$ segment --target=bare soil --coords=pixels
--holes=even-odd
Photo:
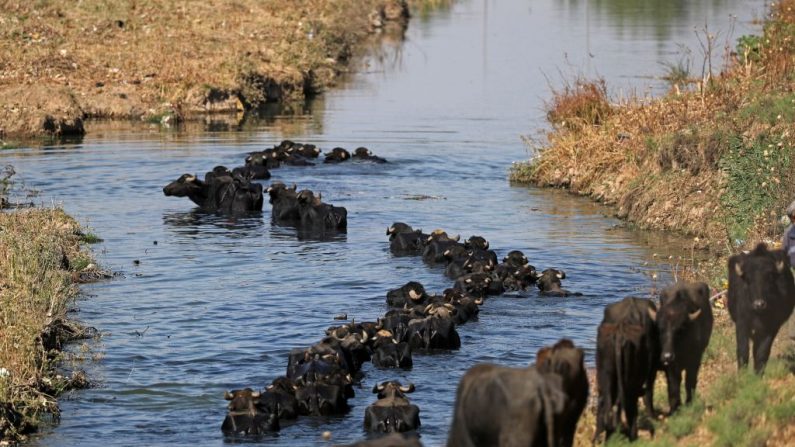
[[[199,2],[152,0],[88,0],[67,3],[50,0],[29,1],[0,1],[0,138],[79,134],[85,133],[85,118],[180,120],[195,114],[228,113],[257,108],[265,103],[300,100],[332,86],[368,38],[386,31],[401,33],[408,20],[407,0],[207,0]],[[419,7],[439,0],[414,0]]]

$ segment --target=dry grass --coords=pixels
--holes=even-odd
[[[617,206],[617,214],[646,228],[672,230],[700,237],[700,245],[716,248],[734,247],[754,238],[775,236],[781,229],[777,222],[785,206],[795,195],[792,157],[795,137],[795,97],[792,83],[795,78],[795,0],[786,0],[775,4],[760,37],[745,36],[738,47],[740,52],[735,63],[721,75],[707,79],[691,91],[674,91],[662,98],[651,100],[637,98],[611,106],[605,106],[602,82],[589,83],[578,79],[572,86],[556,92],[547,115],[554,126],[544,142],[537,145],[538,156],[526,164],[517,164],[510,173],[513,181],[568,188],[574,192]]]
[[[91,255],[80,249],[81,240],[85,239],[76,222],[59,209],[36,209],[14,212],[0,212],[0,439],[17,439],[26,432],[34,428],[45,415],[57,415],[58,409],[55,397],[66,388],[86,383],[84,377],[77,376],[70,380],[56,374],[55,368],[62,342],[82,336],[82,328],[66,319],[66,313],[77,292],[75,284],[83,274],[97,269],[91,266]]]
[[[385,26],[401,20],[387,20],[390,12],[401,0],[210,0],[200,2],[149,0],[86,0],[66,3],[52,0],[0,1],[0,118],[0,134],[41,132],[41,121],[46,114],[56,117],[113,117],[117,118],[181,116],[185,114],[239,110],[245,107],[257,107],[267,101],[288,101],[302,98],[332,85],[364,39],[383,30],[373,19],[379,17]],[[439,0],[413,0],[416,5],[436,4]],[[54,97],[35,95],[36,91],[55,92]]]

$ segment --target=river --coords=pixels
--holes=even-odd
[[[671,267],[657,260],[689,253],[687,241],[625,229],[604,207],[562,192],[512,186],[506,181],[509,164],[529,156],[520,134],[536,136],[545,127],[543,104],[553,86],[575,73],[604,76],[614,95],[660,93],[667,87],[652,77],[680,59],[680,43],[693,49],[694,67],[702,67],[696,31],[708,23],[720,47],[755,28],[750,21],[764,14],[763,2],[744,0],[680,1],[466,0],[412,19],[404,43],[387,44],[339,89],[329,92],[295,113],[278,113],[237,126],[214,123],[170,129],[127,123],[89,123],[87,136],[79,142],[3,151],[2,162],[14,165],[24,186],[38,191],[35,202],[61,204],[105,240],[93,248],[103,266],[121,272],[124,277],[83,287],[76,318],[102,331],[101,339],[87,343],[90,359],[81,364],[97,386],[68,394],[61,402],[62,420],[32,440],[31,445],[52,446],[222,445],[226,442],[219,429],[225,414],[224,390],[249,386],[262,387],[284,372],[288,350],[317,342],[338,313],[370,321],[385,312],[385,291],[415,279],[434,292],[451,286],[440,270],[427,268],[419,259],[390,256],[384,228],[401,220],[429,231],[438,227],[463,236],[484,235],[502,258],[509,249],[522,249],[537,268],[558,267],[568,272],[563,285],[586,296],[563,299],[540,298],[535,291],[490,299],[483,307],[479,320],[460,327],[461,350],[415,358],[413,371],[377,370],[368,365],[349,414],[338,418],[303,418],[274,435],[251,442],[289,446],[351,442],[362,437],[363,408],[375,399],[369,390],[380,380],[396,379],[417,384],[411,400],[421,407],[422,441],[431,447],[445,443],[457,382],[466,369],[478,361],[522,366],[532,362],[537,349],[566,335],[585,348],[592,365],[595,333],[604,305],[631,294],[645,296],[670,277]],[[261,216],[237,219],[198,214],[188,200],[164,197],[160,188],[186,171],[201,174],[216,165],[238,166],[249,151],[265,149],[285,138],[318,144],[321,148],[366,146],[391,162],[385,165],[349,164],[275,169],[273,178],[322,192],[324,201],[348,208],[348,234],[329,241],[299,240],[292,229],[271,225],[268,205]],[[321,441],[320,432],[332,431],[332,441]]]

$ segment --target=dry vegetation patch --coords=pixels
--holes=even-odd
[[[795,1],[787,0],[775,4],[766,22],[763,36],[743,36],[737,43],[734,63],[720,76],[707,76],[691,90],[683,91],[678,87],[660,99],[634,98],[619,104],[609,104],[602,81],[591,82],[581,79],[555,92],[548,106],[548,117],[553,125],[544,142],[536,145],[537,156],[529,162],[515,165],[510,175],[513,181],[568,188],[572,191],[617,206],[617,213],[647,228],[672,230],[700,237],[701,245],[711,244],[715,248],[740,245],[753,237],[777,235],[782,229],[778,221],[786,205],[795,195],[795,178],[792,160],[795,132],[795,95],[791,84],[795,74]]]
[[[365,38],[397,24],[399,34],[406,22],[406,0],[208,0],[199,2],[150,0],[86,0],[78,2],[40,1],[0,1],[0,138],[3,134],[82,133],[82,123],[72,127],[74,116],[126,118],[174,116],[178,118],[193,113],[231,112],[260,106],[263,102],[296,100],[325,89],[335,80]],[[59,104],[27,103],[25,95],[46,95],[54,91]],[[42,118],[49,115],[55,126],[41,127]],[[61,107],[60,92],[72,101],[68,107]],[[437,3],[431,0],[414,0],[421,5]]]
[[[83,234],[77,223],[60,209],[31,209],[14,212],[0,212],[0,439],[18,439],[27,432],[33,430],[45,415],[58,415],[58,409],[55,397],[66,389],[87,385],[87,381],[81,373],[74,373],[69,379],[57,373],[55,366],[61,357],[60,348],[67,341],[93,335],[93,331],[86,329],[66,318],[66,314],[77,293],[76,282],[96,275],[97,270],[89,253],[80,249],[81,242],[95,240],[94,236]]]

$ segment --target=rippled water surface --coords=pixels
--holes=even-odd
[[[429,269],[417,258],[393,258],[383,231],[392,221],[405,221],[429,231],[439,226],[465,237],[476,233],[487,238],[501,257],[511,249],[522,249],[537,268],[558,267],[567,270],[566,287],[586,294],[583,298],[541,299],[534,292],[491,299],[483,306],[479,321],[461,327],[462,350],[430,356],[416,356],[413,371],[381,371],[365,365],[366,376],[347,416],[327,419],[303,418],[271,437],[251,441],[275,445],[319,445],[321,431],[330,430],[336,443],[361,439],[364,406],[375,399],[369,391],[377,381],[396,378],[418,385],[411,399],[422,409],[422,438],[426,445],[443,445],[451,417],[455,386],[464,370],[478,361],[525,366],[540,347],[566,335],[587,349],[591,363],[596,327],[604,305],[630,294],[646,294],[657,285],[650,274],[658,270],[653,253],[683,255],[683,245],[618,228],[606,209],[560,192],[513,187],[505,180],[509,163],[528,156],[518,136],[544,128],[542,104],[559,70],[603,74],[614,90],[661,91],[664,85],[637,75],[660,74],[662,62],[677,61],[678,42],[698,48],[693,29],[705,23],[728,34],[731,13],[738,15],[734,37],[749,30],[748,20],[762,12],[761,2],[744,0],[672,2],[474,0],[412,19],[405,43],[388,44],[347,85],[311,103],[305,113],[273,116],[236,126],[215,123],[203,129],[169,130],[123,124],[93,124],[82,142],[41,148],[4,151],[2,161],[13,164],[25,186],[40,191],[37,202],[61,204],[105,240],[94,247],[101,264],[124,274],[123,278],[84,287],[77,317],[106,334],[90,347],[102,357],[83,365],[99,386],[71,394],[62,401],[62,421],[33,442],[48,446],[165,445],[219,445],[226,442],[219,429],[225,413],[224,390],[249,386],[262,387],[285,370],[288,349],[315,343],[340,312],[364,321],[385,313],[384,292],[413,279],[437,292],[451,285],[439,269]],[[391,162],[385,165],[354,164],[276,169],[274,179],[322,192],[324,200],[348,208],[349,233],[329,241],[299,240],[292,229],[271,225],[268,207],[260,216],[236,219],[198,214],[188,200],[163,197],[161,187],[184,172],[203,172],[218,164],[239,165],[247,152],[268,147],[284,138],[316,143],[322,148],[367,146]]]

